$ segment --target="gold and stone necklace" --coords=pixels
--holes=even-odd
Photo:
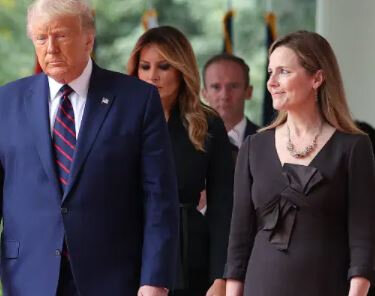
[[[291,140],[290,129],[287,123],[286,126],[287,124],[288,140],[286,147],[292,157],[299,159],[307,157],[310,153],[316,149],[317,145],[317,140],[320,135],[322,131],[323,123],[321,126],[318,132],[315,136],[311,144],[307,145],[303,150],[299,151],[296,150],[295,146],[292,142]]]

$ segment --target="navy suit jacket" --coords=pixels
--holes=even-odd
[[[91,296],[115,295],[135,296],[139,286],[144,284],[171,287],[174,279],[178,238],[178,201],[175,176],[168,133],[157,89],[135,78],[101,69],[95,65],[91,77],[86,105],[78,138],[71,176],[66,192],[62,195],[58,184],[51,143],[48,100],[49,90],[47,77],[43,74],[22,79],[0,88],[0,154],[1,214],[4,225],[1,241],[1,274],[4,294],[14,296],[48,296],[55,295],[58,282],[61,257],[60,253],[65,236],[69,252],[73,273],[79,293]]]

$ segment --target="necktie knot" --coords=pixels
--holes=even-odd
[[[65,98],[67,98],[73,91],[73,89],[67,84],[66,84],[62,86],[60,90],[61,94],[62,92],[62,97]]]

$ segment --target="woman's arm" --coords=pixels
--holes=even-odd
[[[218,279],[223,278],[224,268],[226,260],[231,214],[233,201],[233,190],[234,168],[230,145],[224,125],[222,121],[219,117],[209,117],[209,142],[207,146],[208,164],[206,178],[206,186],[207,206],[206,217],[208,225],[209,237],[209,280],[212,282]]]
[[[231,279],[227,279],[226,288],[226,296],[243,296],[243,288],[244,286],[243,282],[236,280]]]
[[[256,219],[254,205],[251,198],[252,178],[250,167],[250,147],[251,137],[248,137],[242,145],[237,158],[237,162],[235,171],[234,192],[234,201],[231,225],[229,240],[227,261],[225,270],[224,277],[231,280],[244,281],[249,260],[253,245],[254,239],[256,232]]]
[[[371,144],[367,136],[358,136],[350,152],[348,166],[348,234],[350,253],[350,266],[348,272],[348,278],[350,281],[350,296],[367,295],[367,291],[369,287],[369,282],[375,280],[375,268],[374,264],[375,260],[375,226],[373,217],[375,209],[375,163]]]
[[[353,277],[350,282],[350,288],[349,295],[347,296],[365,296],[369,293],[368,292],[370,286],[370,282],[366,278],[360,277]]]

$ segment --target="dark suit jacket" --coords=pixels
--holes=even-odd
[[[182,232],[181,236],[182,242],[182,261],[187,255],[189,273],[188,278],[188,286],[207,285],[214,279],[222,278],[226,256],[232,205],[234,171],[229,142],[223,122],[219,117],[212,114],[208,115],[208,135],[205,142],[205,152],[196,150],[189,138],[188,133],[183,124],[178,107],[174,107],[168,123],[177,173],[179,199],[182,212]],[[200,198],[200,192],[206,188],[207,200],[207,211],[204,217],[196,208]]]
[[[170,287],[174,279],[178,231],[178,204],[176,183],[168,134],[158,94],[155,88],[134,78],[94,67],[90,82],[87,101],[79,134],[70,182],[64,196],[60,191],[56,175],[51,144],[48,104],[49,90],[47,77],[43,74],[19,80],[0,88],[0,115],[1,213],[4,224],[1,243],[1,275],[5,296],[29,295],[48,296],[55,295],[58,282],[61,257],[58,251],[62,249],[65,236],[69,252],[72,269],[78,289],[82,295],[135,295],[139,285],[145,284]],[[102,102],[103,97],[108,98],[108,104]]]
[[[259,128],[260,127],[256,125],[247,118],[246,119],[246,126],[245,130],[244,137],[243,141],[249,136],[256,133],[256,132]],[[230,142],[232,153],[232,155],[234,162],[235,165],[239,149],[237,146],[231,143]]]
[[[251,135],[256,133],[256,132],[259,128],[259,126],[258,126],[252,122],[247,118],[246,119],[246,126],[244,138],[243,140],[245,140],[247,136]]]

